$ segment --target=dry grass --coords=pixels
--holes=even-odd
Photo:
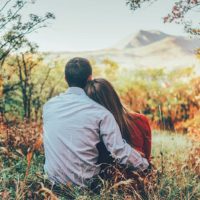
[[[156,200],[167,199],[180,199],[184,200],[189,199],[200,199],[200,148],[199,143],[191,141],[186,135],[181,135],[173,133],[154,132],[153,137],[153,163],[157,168],[148,177],[137,174],[137,183],[133,181],[136,179],[129,179],[123,178],[120,172],[117,174],[118,178],[114,182],[106,181],[102,181],[102,188],[99,194],[95,194],[88,190],[74,187],[70,185],[62,186],[58,186],[52,190],[52,187],[43,172],[44,157],[43,150],[40,146],[41,142],[39,133],[41,128],[34,124],[30,125],[22,124],[14,128],[8,128],[1,125],[0,142],[0,198],[4,200],[9,199],[31,199],[49,199],[53,200],[62,199],[76,199],[80,200],[91,199],[115,199],[117,200],[124,199],[128,200],[133,199],[152,199]],[[141,184],[142,188],[138,189],[135,184],[139,184]]]

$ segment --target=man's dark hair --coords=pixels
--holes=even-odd
[[[78,87],[83,88],[86,86],[89,76],[92,75],[92,68],[89,61],[87,59],[78,57],[72,58],[74,59],[69,60],[65,67],[65,78],[70,88],[71,87]]]

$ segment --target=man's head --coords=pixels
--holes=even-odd
[[[65,67],[65,78],[70,88],[71,87],[77,87],[84,88],[86,85],[88,80],[90,80],[92,76],[92,68],[89,61],[87,59],[78,57],[72,58],[74,59],[69,60]]]

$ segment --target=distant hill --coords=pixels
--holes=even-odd
[[[158,31],[146,31],[142,30],[135,34],[132,34],[126,38],[125,38],[118,43],[118,44],[113,47],[119,49],[136,48],[141,47],[152,44],[153,43],[161,40],[169,36],[169,35],[166,34],[162,32]]]
[[[75,56],[81,56],[89,58],[94,60],[99,64],[103,59],[108,58],[117,62],[120,66],[125,67],[131,68],[140,67],[167,67],[168,69],[172,69],[176,67],[179,67],[191,65],[195,65],[199,64],[199,62],[194,55],[195,49],[200,48],[200,40],[196,39],[192,39],[179,36],[170,35],[159,31],[146,31],[142,30],[137,33],[131,35],[126,38],[122,39],[119,43],[109,48],[101,50],[94,51],[78,52],[56,52],[47,54],[47,58],[51,60],[54,59],[62,59],[67,60]]]

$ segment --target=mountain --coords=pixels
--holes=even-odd
[[[67,60],[73,57],[77,56],[81,56],[89,58],[94,60],[99,63],[106,58],[116,61],[120,66],[129,68],[148,67],[165,67],[170,70],[176,67],[182,67],[194,65],[199,65],[199,60],[197,60],[194,52],[198,48],[200,48],[200,40],[178,36],[171,35],[158,31],[146,31],[142,30],[137,33],[129,36],[110,48],[101,50],[94,51],[78,52],[65,52],[49,53],[47,57],[52,60],[53,59],[62,59]]]
[[[131,35],[124,39],[114,46],[114,48],[121,49],[131,48],[135,48],[145,46],[161,40],[169,36],[169,35],[166,34],[162,32],[158,31],[148,31],[140,30],[139,32],[135,34],[131,34]]]
[[[147,46],[154,49],[154,50],[158,50],[158,51],[164,47],[168,48],[176,46],[176,47],[180,48],[184,51],[190,52],[193,53],[196,48],[200,47],[200,40],[196,39],[185,38],[185,37],[169,35],[159,31],[146,31],[142,30],[137,33],[133,35],[131,35],[119,42],[117,45],[113,46],[114,49],[120,49],[118,50],[129,49],[147,47]],[[151,45],[154,44],[156,45]]]

